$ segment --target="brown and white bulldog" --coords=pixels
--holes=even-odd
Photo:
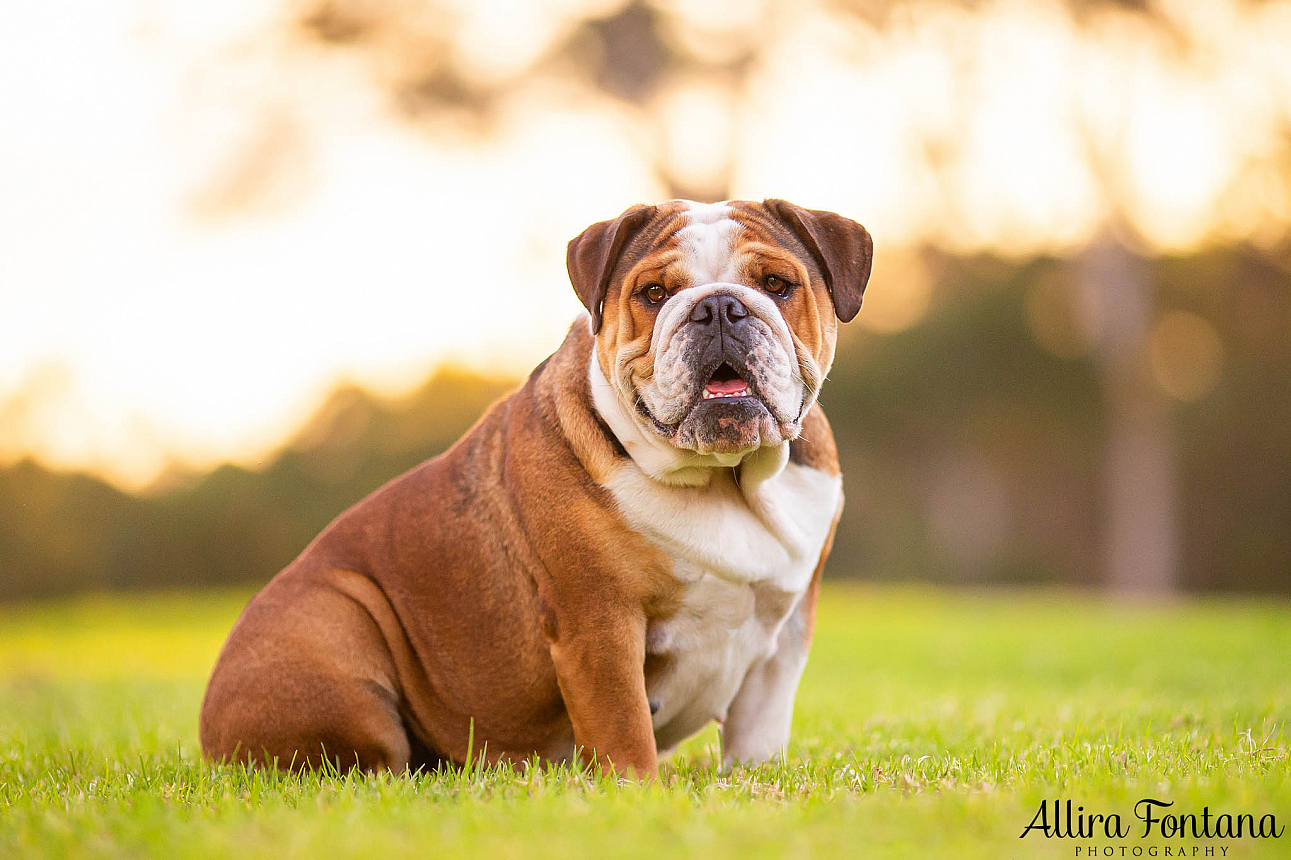
[[[568,274],[588,313],[519,390],[495,404],[453,448],[382,487],[338,518],[254,598],[239,618],[214,668],[200,716],[201,742],[209,758],[301,768],[320,764],[401,770],[465,760],[470,736],[487,761],[587,759],[644,777],[656,773],[658,757],[713,720],[722,721],[725,762],[759,762],[785,752],[794,697],[810,646],[819,581],[843,501],[831,429],[815,400],[833,359],[838,323],[856,316],[870,271],[872,242],[862,226],[838,215],[770,200],[707,205],[681,201],[631,208],[615,219],[593,225],[568,245]]]

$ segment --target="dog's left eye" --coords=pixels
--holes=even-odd
[[[650,304],[657,304],[663,301],[667,296],[667,291],[661,284],[653,283],[646,286],[642,291],[642,293]]]
[[[768,275],[763,278],[763,286],[769,292],[776,295],[782,295],[786,294],[792,285],[785,279],[775,275]]]

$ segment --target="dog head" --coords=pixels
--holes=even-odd
[[[858,312],[871,267],[872,242],[862,225],[831,212],[806,209],[771,198],[760,203],[740,201],[713,204],[673,201],[655,206],[634,206],[615,219],[594,224],[568,244],[567,264],[573,287],[588,311],[595,340],[594,360],[622,409],[642,432],[679,450],[730,465],[759,448],[780,445],[796,437],[832,363],[839,321],[850,321]]]

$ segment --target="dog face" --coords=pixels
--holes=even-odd
[[[846,322],[857,314],[870,270],[872,243],[863,226],[833,213],[801,208],[777,199],[760,203],[737,201],[708,205],[682,201],[630,208],[616,219],[593,225],[568,244],[568,266],[572,284],[589,312],[600,369],[626,411],[644,429],[680,450],[727,459],[795,439],[832,363],[839,319]]]

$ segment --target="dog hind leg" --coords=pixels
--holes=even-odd
[[[209,759],[299,770],[328,766],[345,769],[404,771],[411,765],[412,744],[400,713],[401,696],[389,651],[377,624],[359,603],[329,586],[325,578],[289,570],[272,582],[243,612],[216,664],[202,708],[200,727],[202,748]],[[418,743],[419,760],[426,757]]]

